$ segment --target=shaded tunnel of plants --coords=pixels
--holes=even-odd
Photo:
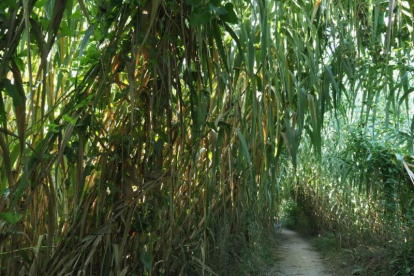
[[[393,256],[393,266],[414,271],[414,173],[413,144],[414,138],[413,55],[413,3],[409,1],[361,1],[191,0],[58,0],[2,0],[0,7],[0,272],[12,275],[211,275],[218,259],[232,261],[226,250],[230,236],[238,236],[252,244],[262,230],[280,215],[283,200],[293,199],[310,220],[314,229],[334,232],[344,247],[363,241],[386,245]]]

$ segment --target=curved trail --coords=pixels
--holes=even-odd
[[[329,273],[327,268],[323,264],[321,258],[317,252],[313,251],[309,242],[300,237],[296,232],[287,229],[283,229],[280,235],[281,239],[281,244],[278,256],[281,260],[277,264],[275,270],[270,274],[283,276],[288,275],[296,276],[300,275],[313,276],[330,276],[334,274]]]

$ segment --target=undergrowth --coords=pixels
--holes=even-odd
[[[277,262],[278,262],[277,251],[279,244],[278,238],[276,233],[269,223],[267,224],[258,224],[256,230],[253,241],[248,242],[239,234],[224,236],[220,239],[219,245],[216,249],[217,253],[212,261],[211,266],[215,272],[219,275],[239,276],[242,275],[267,275],[274,267]]]
[[[414,271],[410,267],[410,259],[413,254],[406,254],[404,259],[401,252],[412,252],[414,249],[406,248],[399,248],[398,250],[386,243],[381,245],[377,243],[373,244],[371,240],[363,241],[359,239],[357,244],[353,246],[349,246],[343,245],[334,232],[323,229],[316,229],[311,221],[294,201],[287,201],[283,206],[284,213],[283,218],[285,226],[300,233],[301,235],[309,238],[312,245],[323,257],[325,262],[338,276],[347,275],[376,276],[395,275],[399,275],[403,276],[414,275]]]

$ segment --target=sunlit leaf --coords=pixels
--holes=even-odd
[[[22,214],[14,213],[0,213],[0,217],[6,221],[11,224],[15,224],[23,218],[23,216]]]

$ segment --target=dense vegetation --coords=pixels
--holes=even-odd
[[[212,274],[224,263],[236,260],[239,254],[232,244],[235,240],[253,245],[263,229],[280,213],[282,199],[292,197],[303,214],[310,218],[316,231],[332,231],[342,246],[351,246],[361,241],[384,245],[392,257],[390,266],[402,275],[414,272],[414,200],[413,145],[414,137],[413,70],[413,5],[411,1],[311,1],[133,0],[122,1],[110,0],[2,0],[0,7],[0,270],[9,275],[131,275]]]

